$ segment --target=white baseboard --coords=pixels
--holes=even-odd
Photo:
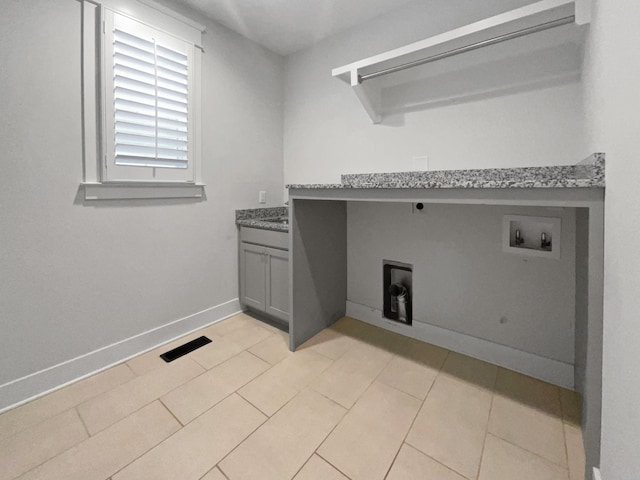
[[[226,302],[125,339],[31,374],[0,385],[0,413],[79,380],[111,367],[141,353],[155,348],[196,330],[225,319],[242,311],[238,298]]]
[[[601,474],[599,469],[595,467],[593,469],[593,480],[602,480]]]
[[[382,318],[382,311],[367,306],[347,301],[346,314],[352,318],[414,338],[509,369],[513,370],[568,389],[574,389],[574,365],[543,357],[489,341],[422,322],[414,320],[413,325],[409,326]]]

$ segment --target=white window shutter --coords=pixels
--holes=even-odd
[[[195,82],[190,78],[193,56],[193,46],[138,22],[115,13],[111,12],[112,21],[105,22],[105,136],[106,148],[104,176],[106,181],[193,181],[194,163],[192,147],[193,129],[192,86]]]

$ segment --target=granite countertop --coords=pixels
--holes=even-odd
[[[272,207],[268,208],[261,208],[236,210],[236,225],[267,230],[286,232],[288,232],[288,223],[280,223],[265,221],[266,219],[287,218],[288,220],[288,207]]]
[[[494,189],[511,188],[605,188],[605,154],[597,153],[576,165],[561,166],[485,169],[384,173],[356,174],[341,175],[341,184],[287,184],[288,189],[435,189],[458,188],[490,188]]]

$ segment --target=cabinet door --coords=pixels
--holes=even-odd
[[[265,247],[245,243],[241,243],[240,268],[240,284],[241,296],[240,301],[247,306],[254,308],[261,311],[265,311],[266,287],[266,280],[265,276],[266,270],[266,262]]]
[[[285,321],[289,322],[289,252],[270,248],[266,248],[267,255],[266,282],[266,313]]]

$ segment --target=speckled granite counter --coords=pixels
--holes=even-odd
[[[236,223],[238,226],[242,226],[267,230],[288,232],[288,223],[280,223],[265,221],[265,219],[284,218],[288,218],[288,207],[273,207],[269,208],[260,208],[252,209],[236,210]]]
[[[532,167],[516,168],[411,172],[358,174],[341,175],[342,184],[298,184],[286,185],[290,189],[471,189],[542,188],[605,188],[605,155],[597,153],[577,165],[565,166]]]

